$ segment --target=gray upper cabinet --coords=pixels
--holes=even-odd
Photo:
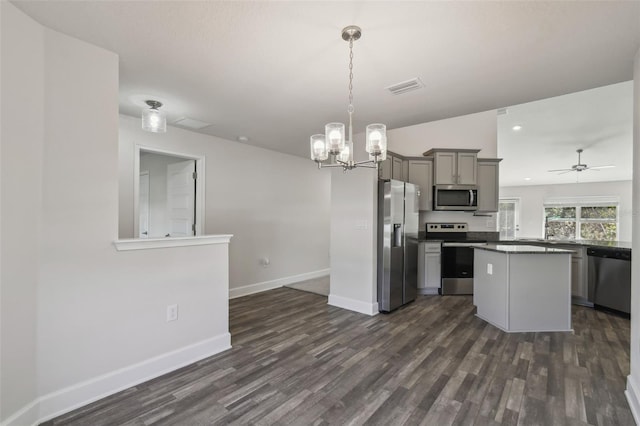
[[[477,154],[480,150],[463,150],[441,149],[433,149],[424,153],[424,155],[433,155],[434,159],[434,184],[439,185],[455,184],[468,185],[473,185],[477,184]]]
[[[478,211],[485,212],[497,212],[499,204],[499,163],[502,159],[477,159],[477,175],[478,197]]]
[[[432,201],[433,193],[432,189],[433,181],[433,162],[430,158],[429,160],[408,160],[408,182],[418,185],[420,189],[419,202],[419,210],[423,211],[428,210],[432,210]]]
[[[393,157],[387,154],[387,158],[379,164],[378,169],[378,175],[379,179],[381,179],[388,180],[392,178],[392,171]]]
[[[378,170],[378,178],[388,180],[393,179],[407,182],[408,176],[408,162],[398,155],[388,151],[386,160],[380,163]]]
[[[392,179],[399,180],[403,181],[403,160],[400,158],[394,156],[393,158],[392,156]]]

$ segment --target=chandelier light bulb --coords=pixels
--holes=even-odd
[[[384,124],[379,124],[371,124],[366,127],[366,145],[365,150],[372,156],[377,156],[381,155],[386,152],[387,148],[386,127]]]
[[[317,134],[310,137],[311,157],[313,161],[320,162],[324,161],[328,159],[328,153],[324,134]]]
[[[330,154],[338,155],[344,148],[345,146],[345,128],[344,124],[340,123],[328,123],[325,127],[325,134],[327,138],[327,147]]]

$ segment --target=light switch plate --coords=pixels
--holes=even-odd
[[[490,263],[488,263],[487,266],[487,273],[488,275],[492,275],[493,273],[493,265]]]

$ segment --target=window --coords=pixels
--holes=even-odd
[[[515,199],[500,199],[499,203],[498,220],[500,236],[501,240],[515,239],[519,230],[518,224],[519,210],[519,199],[513,198]]]
[[[544,209],[545,224],[544,224],[545,238],[559,240],[581,239],[588,240],[616,240],[618,227],[618,202],[597,200],[583,200],[576,202],[567,201],[545,202]]]

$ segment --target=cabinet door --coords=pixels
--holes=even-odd
[[[455,152],[436,152],[434,156],[434,184],[456,184],[456,165],[457,157]]]
[[[403,163],[402,159],[394,157],[392,157],[392,179],[403,181]]]
[[[417,288],[422,289],[426,287],[426,264],[425,245],[424,241],[418,244],[418,279]]]
[[[475,185],[477,181],[477,153],[458,152],[457,155],[457,184]]]
[[[426,287],[435,288],[441,288],[441,276],[440,253],[425,253],[425,275]]]
[[[578,297],[582,296],[581,291],[582,267],[582,258],[577,258],[572,256],[571,265],[571,292],[572,296],[578,296]]]
[[[498,162],[484,162],[479,160],[477,164],[478,205],[478,211],[487,212],[497,212],[499,205],[499,192],[498,169]]]
[[[413,160],[409,161],[408,174],[408,182],[418,185],[420,189],[419,206],[419,210],[423,211],[428,210],[432,210],[432,161],[424,161]]]
[[[378,171],[378,175],[379,179],[381,179],[388,180],[392,178],[392,158],[394,157],[388,156],[387,155],[387,159],[380,163],[379,166]]]
[[[408,162],[407,160],[403,160],[402,165],[402,180],[405,182],[409,182],[408,178],[409,166]]]

